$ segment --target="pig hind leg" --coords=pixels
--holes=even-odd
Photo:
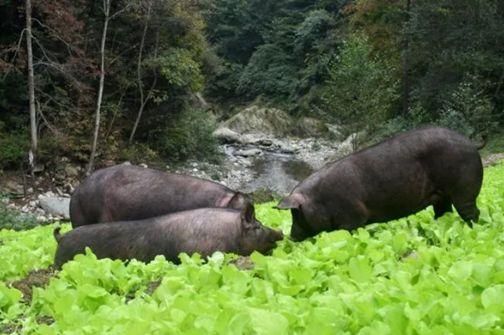
[[[453,211],[452,206],[452,204],[449,198],[445,197],[446,198],[442,198],[436,202],[433,206],[435,215],[434,218],[437,219],[442,216],[446,213],[451,212]]]
[[[87,221],[87,217],[84,215],[82,207],[80,206],[80,202],[78,196],[75,196],[71,198],[69,211],[70,211],[70,217],[73,229],[74,228],[84,225],[91,223]]]

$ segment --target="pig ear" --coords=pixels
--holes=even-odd
[[[240,192],[236,192],[231,198],[228,203],[227,206],[231,208],[239,209],[243,207],[243,203],[252,202],[250,195]]]
[[[245,222],[250,223],[254,222],[255,212],[254,206],[250,203],[247,203],[244,207],[241,212],[241,218],[242,222]]]
[[[247,202],[252,202],[252,198],[250,194],[245,193],[241,192],[237,191],[239,192],[236,192],[231,201],[233,201],[233,199],[242,199],[246,201]]]
[[[297,194],[291,194],[280,201],[280,203],[276,206],[274,208],[282,210],[289,209],[295,209],[300,207],[302,203],[302,196]]]

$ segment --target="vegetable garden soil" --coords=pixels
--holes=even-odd
[[[11,286],[21,291],[22,295],[22,301],[25,302],[30,303],[32,298],[32,289],[35,287],[44,287],[48,283],[50,279],[54,274],[52,268],[48,269],[32,270],[25,278],[12,282]]]
[[[182,264],[177,266],[159,257],[150,263],[99,260],[89,251],[63,266],[61,271],[54,273],[50,270],[56,246],[52,233],[54,225],[44,226],[25,231],[0,230],[0,333],[15,334],[313,334],[504,334],[504,189],[504,164],[485,168],[484,184],[478,203],[481,213],[480,222],[469,228],[455,212],[434,220],[431,208],[405,218],[387,223],[370,225],[352,232],[342,231],[321,234],[310,240],[298,244],[286,239],[269,255],[253,254],[248,259],[216,252],[207,262],[196,256],[180,255]],[[273,210],[274,202],[256,206],[257,215],[263,223],[289,232],[291,218],[288,212]],[[70,230],[69,224],[64,224],[64,230]]]

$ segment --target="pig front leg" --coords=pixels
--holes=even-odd
[[[442,198],[436,202],[435,202],[433,206],[435,215],[434,218],[437,219],[445,214],[445,213],[453,211],[452,206],[452,204],[449,198],[445,197],[446,198]]]

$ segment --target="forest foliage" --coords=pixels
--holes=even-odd
[[[211,103],[213,113],[223,118],[239,107],[257,101],[287,110],[294,116],[312,116],[348,125],[353,129],[366,129],[384,135],[425,123],[436,123],[454,128],[474,137],[482,133],[491,133],[504,123],[504,2],[496,0],[393,0],[109,0],[103,1],[33,0],[32,22],[36,105],[40,160],[63,154],[84,164],[89,156],[100,76],[100,49],[105,17],[103,5],[110,2],[111,8],[105,52],[104,89],[98,146],[98,159],[114,159],[136,153],[140,155],[152,153],[173,161],[216,155],[211,135],[215,122],[201,96]],[[0,0],[0,168],[17,168],[30,147],[25,32],[25,1]]]

